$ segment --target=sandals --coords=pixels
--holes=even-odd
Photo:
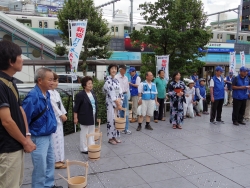
[[[176,125],[172,125],[174,126],[171,128],[176,129]]]
[[[177,125],[175,126],[179,129],[181,129],[183,128],[179,125]]]
[[[112,139],[117,143],[121,143],[121,140],[118,140],[115,138]]]
[[[115,140],[111,139],[107,142],[113,145],[116,145],[117,143]]]

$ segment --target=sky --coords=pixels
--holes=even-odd
[[[240,3],[240,0],[202,0],[202,1],[204,5],[205,12],[208,14],[214,13],[235,8],[237,8]],[[139,7],[139,4],[141,4],[145,2],[150,2],[152,3],[158,1],[156,0],[134,0],[133,10],[134,16],[134,23],[140,22],[144,22],[141,16],[140,15],[140,11],[136,9],[140,8]],[[129,14],[130,10],[130,0],[119,0],[115,5],[115,10],[122,10],[123,13],[125,13]],[[113,5],[110,5],[103,7],[104,15],[105,18],[111,21],[112,17],[112,13]],[[225,15],[227,19],[230,19],[237,18],[237,14],[235,12],[231,11]],[[96,6],[97,6],[108,2],[112,0],[94,0]],[[208,24],[211,22],[217,21],[217,16],[212,16],[208,18]]]

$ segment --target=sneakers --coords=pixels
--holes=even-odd
[[[63,186],[57,186],[55,185],[51,188],[63,188]]]
[[[137,129],[136,130],[136,131],[140,131],[141,129],[141,125],[138,125]]]
[[[224,121],[220,120],[216,122],[224,124]]]
[[[145,125],[145,129],[152,130],[154,129],[148,124],[149,125]]]
[[[246,123],[242,121],[237,122],[242,125],[246,125]]]
[[[137,122],[137,119],[133,118],[130,120],[130,124],[131,123]]]
[[[124,130],[120,132],[123,134],[128,134],[129,135],[133,133],[129,130]]]
[[[234,125],[239,126],[239,123],[237,122],[233,122]]]

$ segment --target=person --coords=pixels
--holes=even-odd
[[[206,85],[206,80],[203,78],[202,77],[199,81],[199,85],[196,88],[196,99],[197,101],[202,100],[203,108],[203,114],[209,115],[207,114],[209,114],[208,110],[208,106],[206,98],[206,88],[205,83]]]
[[[146,75],[146,80],[143,82],[141,82],[138,88],[138,94],[139,100],[138,104],[141,105],[141,116],[139,116],[138,123],[137,131],[140,131],[141,129],[141,125],[143,121],[143,117],[147,116],[146,117],[146,122],[145,129],[152,130],[154,129],[150,126],[150,117],[152,117],[154,112],[155,106],[155,105],[159,106],[159,104],[157,100],[157,94],[158,94],[156,85],[152,82],[153,76],[154,75],[150,72],[147,72]]]
[[[122,110],[122,106],[123,96],[122,90],[118,80],[115,77],[118,67],[114,64],[110,64],[108,68],[108,72],[110,76],[108,76],[103,87],[103,89],[106,94],[107,117],[107,135],[109,140],[108,143],[115,145],[122,142],[118,139],[116,138],[120,136],[120,132],[115,128],[115,118],[116,118],[118,114],[117,113],[118,110]]]
[[[207,79],[207,84],[209,87],[210,84],[211,76],[209,71],[208,70]]]
[[[245,120],[249,120],[250,118],[250,97],[248,97],[248,99],[246,103],[246,107],[244,117]],[[250,81],[250,71],[248,71],[248,78]]]
[[[170,97],[170,122],[173,126],[172,128],[174,129],[179,128],[177,129],[182,129],[181,124],[183,124],[184,114],[183,102],[187,102],[185,100],[185,86],[184,82],[179,79],[181,79],[181,75],[180,72],[175,72],[173,75],[172,80],[170,83],[169,87],[169,91],[168,93]]]
[[[200,111],[198,109],[198,100],[197,102],[194,96],[193,106],[193,110],[195,113],[195,115],[201,117]]]
[[[158,73],[159,76],[154,80],[154,82],[156,85],[158,93],[157,98],[158,104],[159,102],[159,107],[157,111],[154,111],[154,122],[158,123],[158,120],[163,121],[165,121],[165,118],[163,116],[164,104],[165,106],[164,101],[169,98],[167,98],[166,91],[167,83],[165,79],[165,72],[163,70],[159,70]]]
[[[53,146],[55,161],[55,168],[58,169],[65,169],[66,167],[65,163],[64,162],[64,139],[63,124],[67,119],[66,113],[67,113],[62,102],[60,95],[56,90],[58,83],[59,76],[54,72],[53,71],[54,82],[53,80],[53,85],[51,90],[49,90],[51,103],[55,114],[57,123],[57,127],[56,132],[52,134],[53,142]]]
[[[129,112],[128,107],[129,109],[128,99],[130,90],[129,89],[129,84],[127,76],[125,76],[126,70],[126,66],[124,65],[120,65],[119,68],[119,72],[115,77],[119,82],[122,90],[123,96],[124,97],[122,107],[126,109],[126,121],[125,130],[121,131],[121,133],[125,134],[129,134],[128,135],[132,133],[129,129]],[[120,117],[124,118],[124,112],[122,109],[120,112]]]
[[[131,82],[129,82],[130,89],[130,93],[132,102],[132,118],[130,122],[131,123],[137,122],[137,116],[138,100],[138,87],[141,81],[141,78],[137,75],[135,67],[130,67],[129,72],[131,76]]]
[[[189,78],[192,79],[194,81],[195,85],[196,88],[199,84],[199,78],[196,71],[194,71],[193,75]]]
[[[233,72],[229,72],[229,76],[227,76],[224,80],[226,84],[227,90],[227,96],[228,100],[227,100],[225,105],[227,106],[228,104],[232,104],[232,99],[233,101],[232,96],[232,88],[233,76]]]
[[[62,188],[62,186],[55,186],[54,181],[54,169],[55,171],[54,163],[55,163],[53,147],[52,134],[56,132],[57,124],[56,118],[51,103],[50,98],[50,94],[48,90],[52,89],[53,85],[54,76],[52,71],[47,68],[43,67],[36,70],[35,75],[35,81],[36,85],[27,95],[23,101],[22,106],[26,114],[31,136],[32,141],[36,144],[37,148],[31,154],[33,166],[32,179],[32,188],[40,188],[49,187],[58,188]]]
[[[239,75],[235,77],[232,83],[233,95],[233,105],[232,120],[234,125],[238,126],[240,124],[245,125],[247,124],[243,121],[243,117],[245,113],[246,103],[249,96],[249,90],[248,92],[249,84],[249,79],[247,75],[247,68],[243,66],[240,68],[240,72]]]
[[[210,122],[214,124],[217,124],[217,122],[222,123],[224,123],[225,122],[221,120],[222,108],[224,101],[224,81],[221,75],[223,71],[222,67],[218,66],[215,69],[215,75],[211,78],[210,83],[210,89],[211,105]],[[216,117],[216,122],[215,120]]]
[[[0,41],[0,120],[1,118],[0,125],[0,188],[16,188],[21,187],[23,179],[24,163],[24,152],[29,153],[36,149],[35,145],[31,140],[25,113],[21,105],[21,101],[19,97],[18,92],[13,76],[17,72],[21,72],[23,65],[23,60],[21,56],[22,52],[21,48],[17,45],[11,42],[2,40],[4,41]]]
[[[73,109],[74,113],[74,124],[80,123],[80,129],[81,127],[80,136],[80,151],[85,154],[88,154],[88,149],[86,135],[89,134],[95,133],[95,124],[97,120],[97,112],[98,108],[97,104],[97,100],[96,96],[92,90],[93,88],[93,79],[89,76],[85,76],[81,81],[82,86],[84,90],[76,94],[75,100],[75,104]],[[88,140],[88,144],[90,145],[94,145],[95,143],[94,138],[92,135]]]
[[[187,113],[189,109],[189,117],[194,117],[193,108],[193,104],[195,93],[194,82],[195,81],[191,80],[187,83],[187,87],[185,87],[185,95],[186,103],[183,103],[184,111],[184,120],[187,116]]]
[[[103,76],[104,76],[104,80],[106,80],[107,76],[107,74],[105,70]]]

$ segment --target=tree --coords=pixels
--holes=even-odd
[[[176,70],[180,71],[185,74],[190,74],[195,69],[202,67],[205,64],[197,59],[205,55],[205,53],[200,51],[209,41],[211,37],[211,33],[206,29],[205,25],[207,21],[207,18],[204,12],[203,3],[199,0],[159,0],[154,3],[144,3],[139,6],[143,11],[141,14],[146,21],[147,24],[154,24],[157,26],[146,26],[140,31],[134,31],[130,36],[134,45],[139,45],[142,43],[148,44],[154,51],[158,55],[170,55],[170,73]]]
[[[82,66],[83,72],[85,72],[87,67],[86,63],[87,57],[105,58],[109,58],[111,54],[108,49],[108,44],[111,38],[108,34],[109,32],[108,24],[107,20],[102,18],[103,15],[101,9],[95,8],[93,0],[69,0],[64,3],[63,9],[59,11],[58,16],[58,23],[59,29],[63,32],[60,36],[63,41],[63,46],[56,45],[56,53],[60,55],[64,52],[66,53],[66,46],[69,45],[69,39],[68,20],[81,20],[86,19],[88,20],[86,32],[83,44],[84,49],[81,53],[80,58],[84,62]]]

